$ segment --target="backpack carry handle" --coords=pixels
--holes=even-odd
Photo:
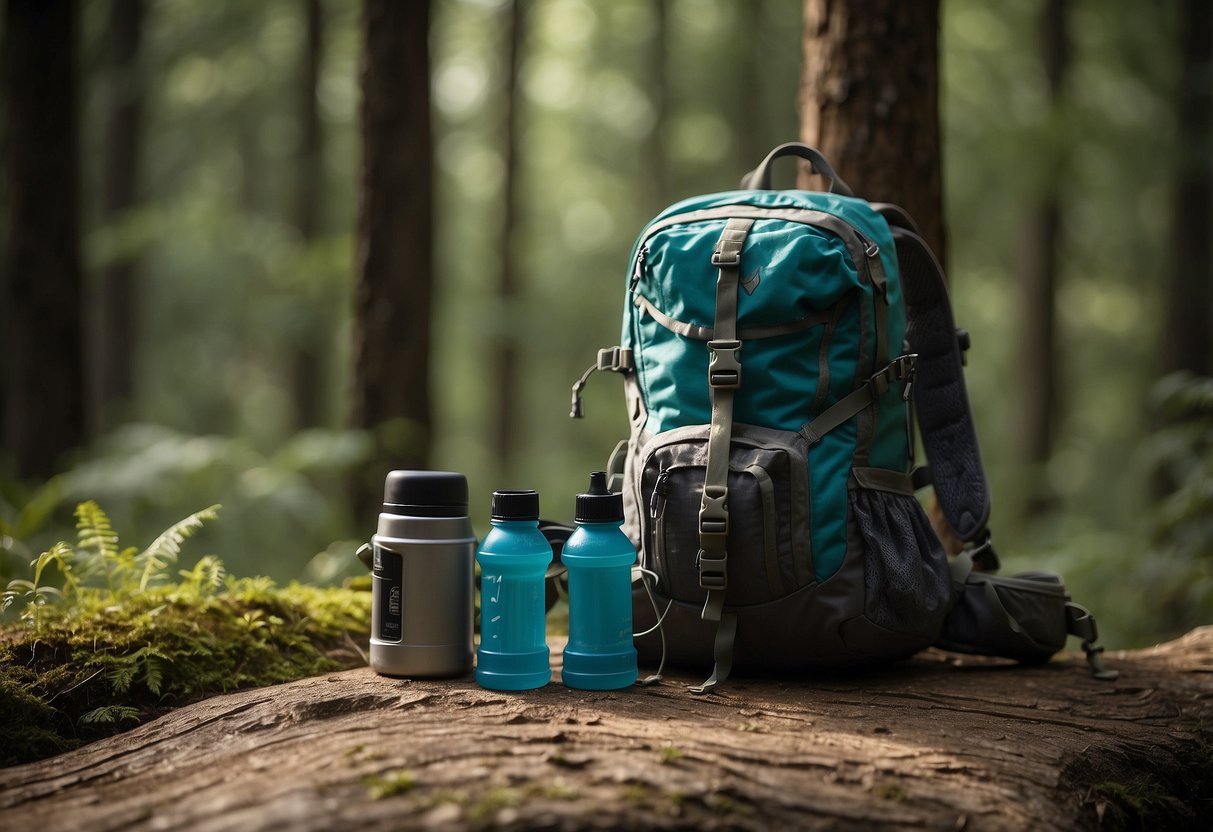
[[[754,170],[745,175],[741,182],[741,189],[771,190],[771,167],[774,160],[786,156],[795,156],[809,162],[811,171],[826,178],[830,182],[829,192],[853,197],[853,191],[838,175],[826,159],[818,150],[800,142],[788,142],[775,147]]]

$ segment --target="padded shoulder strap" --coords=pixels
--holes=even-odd
[[[876,204],[872,207],[886,218],[893,232],[907,308],[906,336],[910,352],[917,353],[915,400],[922,441],[930,463],[936,496],[947,522],[963,541],[979,540],[984,534],[990,511],[990,497],[964,381],[960,345],[941,266],[905,212],[896,206]]]

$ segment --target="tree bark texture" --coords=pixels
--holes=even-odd
[[[50,3],[40,0],[7,0],[3,28],[4,43],[0,53],[7,138],[5,169],[8,191],[6,246],[0,266],[0,357],[4,395],[3,446],[18,479],[46,479],[58,471],[64,453],[82,443],[85,434],[82,277],[79,215],[80,187],[76,72],[77,6],[69,0]]]
[[[897,203],[914,217],[924,238],[946,267],[945,237],[942,206],[940,130],[938,107],[938,60],[939,0],[866,0],[804,0],[803,65],[800,92],[801,140],[821,151],[857,195],[872,201]],[[824,188],[821,180],[808,175],[807,166],[801,165],[800,187]]]
[[[431,437],[430,355],[433,270],[432,224],[433,180],[428,41],[430,13],[429,0],[401,3],[390,0],[365,0],[363,23],[364,53],[362,72],[362,166],[359,193],[353,335],[353,371],[350,422],[354,427],[374,430],[377,442],[371,461],[354,483],[354,504],[359,517],[372,513],[387,469],[426,467]]]
[[[1198,375],[1213,376],[1213,237],[1209,234],[1213,224],[1213,42],[1213,5],[1205,0],[1181,0],[1180,9],[1179,44],[1181,71],[1177,111],[1178,168],[1174,194],[1173,239],[1173,264],[1169,272],[1162,350],[1163,372],[1186,370]]]
[[[1044,666],[1022,668],[979,659],[959,661],[934,651],[882,671],[852,676],[730,680],[720,694],[697,698],[684,688],[699,675],[613,692],[574,691],[555,682],[537,691],[506,693],[482,690],[469,681],[391,680],[362,669],[208,699],[122,734],[56,758],[0,771],[0,813],[12,829],[272,829],[676,829],[969,829],[1210,828],[1213,814],[1213,627],[1160,647],[1107,657],[1122,673],[1115,683],[1090,679],[1081,656],[1068,654]]]
[[[101,223],[106,224],[122,223],[125,214],[137,204],[138,175],[141,155],[144,94],[144,79],[138,63],[145,10],[142,0],[114,0],[109,7],[106,50],[107,93],[104,160],[102,172]],[[117,424],[134,393],[135,348],[138,340],[139,294],[136,285],[136,257],[126,255],[101,269],[92,331],[94,366],[91,371],[93,386],[90,430],[98,433]]]
[[[1039,470],[1052,456],[1055,423],[1059,409],[1058,380],[1060,373],[1056,326],[1056,303],[1063,217],[1060,180],[1068,161],[1065,143],[1050,138],[1043,158],[1048,170],[1040,191],[1033,199],[1025,216],[1019,251],[1019,282],[1021,291],[1019,358],[1017,365],[1020,414],[1018,420],[1018,456],[1021,464]],[[1064,84],[1071,50],[1066,20],[1068,0],[1046,0],[1040,19],[1041,55],[1048,86],[1049,111],[1045,124],[1052,122],[1063,106]],[[1032,515],[1048,510],[1054,502],[1040,477],[1033,495],[1025,502],[1024,511]]]
[[[318,108],[317,94],[324,48],[324,28],[323,9],[320,0],[301,0],[306,33],[301,56],[299,79],[299,118],[300,136],[296,169],[297,181],[294,210],[294,222],[304,246],[311,244],[319,234],[323,213],[323,137]],[[328,310],[320,310],[320,314],[308,314],[309,324],[305,331],[297,333],[291,356],[291,385],[296,427],[302,428],[319,426],[324,420],[324,397],[328,389],[325,383],[326,358],[331,349]]]
[[[521,0],[512,0],[506,13],[504,32],[504,54],[506,70],[501,97],[503,107],[502,156],[504,161],[501,222],[499,229],[497,291],[498,301],[504,311],[494,354],[493,381],[496,407],[490,418],[498,481],[505,481],[512,475],[516,449],[519,444],[519,420],[520,382],[518,370],[518,331],[508,324],[511,317],[509,313],[519,296],[516,237],[521,213],[519,195],[519,114],[521,99],[519,85],[521,49],[525,34],[525,17]]]

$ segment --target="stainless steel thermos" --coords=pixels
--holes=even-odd
[[[458,676],[472,670],[474,560],[477,543],[468,515],[468,486],[464,475],[452,472],[399,470],[390,472],[385,480],[384,501],[371,547],[373,580],[370,665],[378,673],[389,676],[420,677]]]

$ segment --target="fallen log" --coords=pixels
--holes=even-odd
[[[1021,667],[929,651],[910,661],[866,675],[732,680],[718,694],[696,698],[685,689],[699,678],[678,675],[652,687],[602,693],[569,690],[555,681],[541,690],[515,694],[482,690],[469,679],[434,681],[385,679],[364,668],[210,698],[132,730],[55,758],[0,771],[0,827],[22,829],[360,830],[412,828],[607,829],[935,828],[958,829],[1213,828],[1213,626],[1152,649],[1108,654],[1120,680],[1104,683],[1088,676],[1082,656],[1067,654],[1042,667]]]

